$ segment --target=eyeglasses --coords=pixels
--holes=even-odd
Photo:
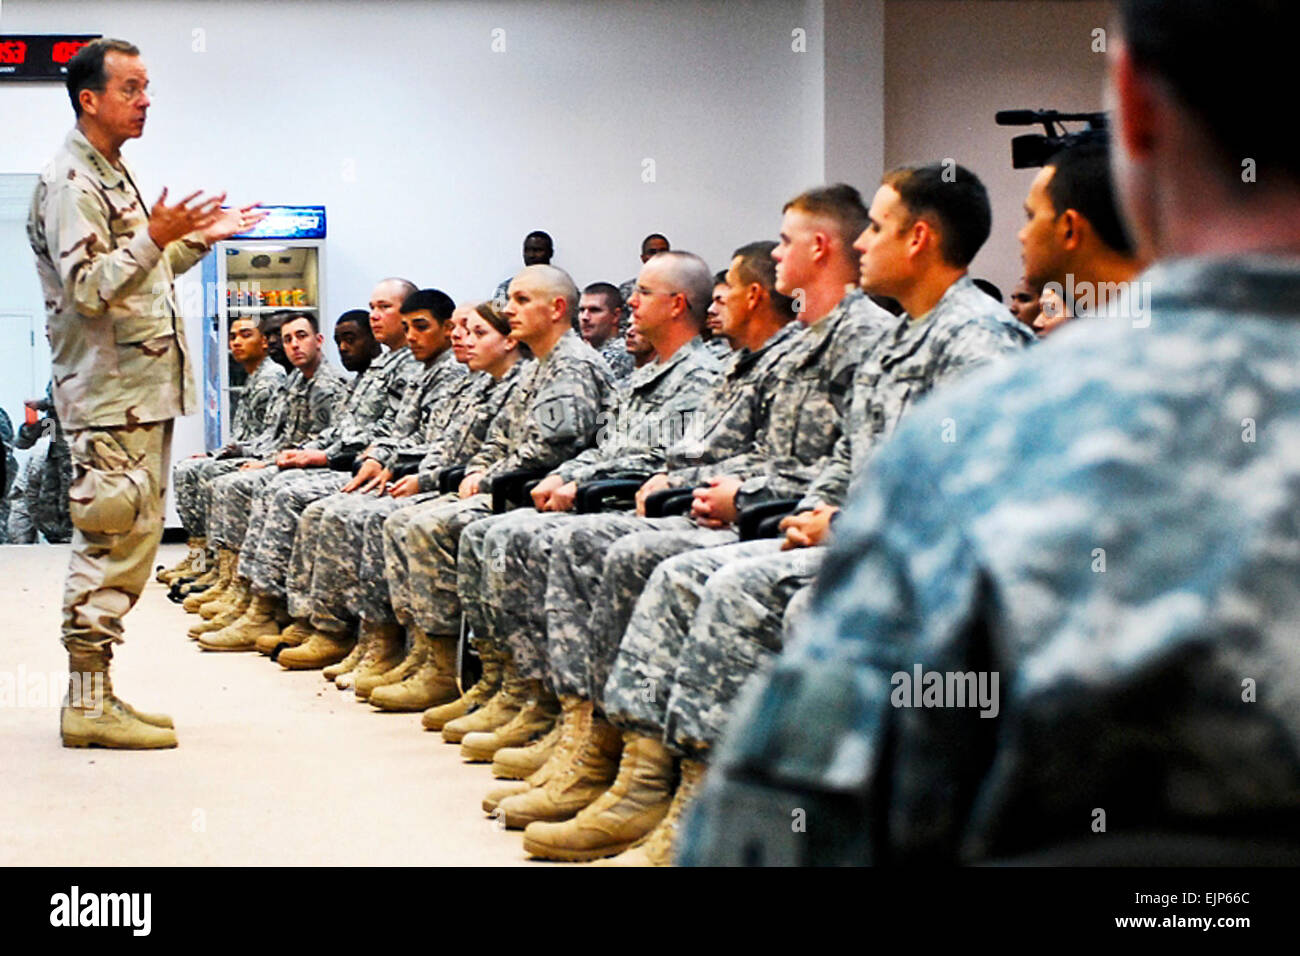
[[[147,86],[137,86],[134,84],[129,84],[115,91],[128,103],[132,103],[139,100],[147,94],[148,90]]]

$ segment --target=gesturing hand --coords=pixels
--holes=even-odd
[[[203,192],[199,189],[170,207],[165,202],[169,190],[165,187],[150,211],[148,231],[150,237],[160,249],[192,232],[207,229],[221,217],[220,207],[225,198],[225,194],[209,198],[199,198]]]
[[[243,207],[220,210],[217,218],[202,230],[205,241],[209,244],[226,239],[234,235],[246,232],[266,217],[267,212],[255,209],[259,204],[255,203]]]

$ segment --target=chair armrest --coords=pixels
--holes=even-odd
[[[467,471],[466,465],[455,465],[444,468],[439,474],[439,485],[438,490],[440,494],[446,494],[457,490]]]
[[[574,504],[574,512],[581,514],[599,512],[620,504],[625,505],[635,504],[635,495],[646,479],[638,477],[628,477],[592,481],[579,486]]]
[[[767,537],[774,537],[778,533],[780,520],[792,513],[799,503],[799,499],[779,499],[758,503],[741,509],[736,523],[741,542]]]
[[[693,489],[687,488],[670,488],[654,492],[645,499],[645,517],[656,518],[686,513],[690,508],[693,498]]]
[[[528,502],[528,491],[550,473],[550,469],[519,469],[500,474],[492,479],[492,504],[494,513],[503,513],[511,505],[521,505]]]

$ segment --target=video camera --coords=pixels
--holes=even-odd
[[[1012,162],[1015,169],[1042,167],[1058,150],[1088,142],[1105,142],[1109,136],[1108,115],[1104,112],[1082,113],[1064,113],[1053,110],[1003,110],[995,113],[995,123],[1005,126],[1030,126],[1042,124],[1046,135],[1034,133],[1020,135],[1012,138]],[[1088,125],[1082,130],[1066,131],[1064,122],[1084,122]]]

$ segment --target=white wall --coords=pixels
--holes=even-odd
[[[953,158],[972,169],[988,187],[993,210],[993,234],[971,266],[973,275],[989,278],[1008,296],[1022,273],[1017,233],[1024,221],[1022,205],[1035,171],[1011,169],[1010,140],[1015,135],[1039,130],[995,126],[992,115],[1001,108],[1053,108],[1065,111],[1100,110],[1106,57],[1092,51],[1092,30],[1109,26],[1111,4],[1100,0],[888,0],[885,13],[885,84],[886,166]]]
[[[657,230],[719,267],[735,245],[775,233],[783,200],[821,178],[821,135],[801,102],[809,88],[821,89],[821,59],[792,52],[790,36],[821,5],[792,0],[733,3],[450,2],[324,3],[77,2],[6,0],[1,27],[5,32],[101,32],[137,42],[150,69],[154,102],[145,136],[125,148],[151,198],[160,187],[227,189],[233,199],[325,203],[330,225],[327,301],[334,314],[363,303],[375,278],[396,273],[460,296],[485,295],[519,266],[522,236],[543,227],[556,238],[556,260],[581,283],[634,276],[641,236]],[[0,85],[0,116],[25,135],[0,143],[0,171],[34,172],[47,160],[72,120],[61,85]],[[504,30],[505,53],[491,50],[495,29]],[[642,182],[646,159],[655,161],[655,182]],[[204,30],[205,52],[195,52],[194,30]]]

